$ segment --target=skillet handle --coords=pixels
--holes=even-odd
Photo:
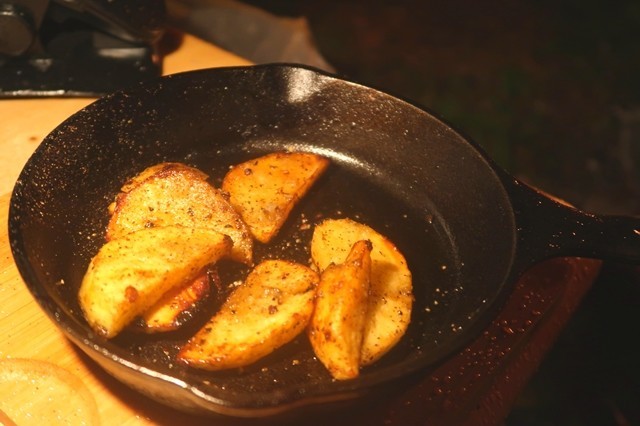
[[[582,257],[609,260],[625,263],[640,264],[640,218],[625,216],[611,216],[590,214],[557,201],[524,183],[509,177],[505,187],[510,195],[514,210],[517,230],[517,250],[516,260],[524,262],[520,266],[525,268],[541,260],[552,257]]]

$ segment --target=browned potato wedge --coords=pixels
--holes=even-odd
[[[252,251],[253,243],[250,232],[238,214],[223,195],[207,181],[207,175],[196,169],[180,163],[161,163],[145,170],[125,184],[111,209],[112,215],[107,228],[107,240],[113,240],[143,228],[173,225],[195,228],[209,228],[230,236],[233,242],[233,247],[230,256],[234,260],[248,264],[252,262]]]
[[[141,318],[135,321],[132,327],[137,331],[151,334],[161,332],[173,331],[177,329],[189,318],[196,312],[200,303],[208,297],[211,292],[211,276],[216,275],[213,269],[201,273],[192,281],[183,286],[177,287],[168,291],[149,309],[142,314]]]
[[[187,228],[179,226],[166,226],[164,227],[146,228],[124,235],[105,244],[91,261],[81,284],[79,295],[80,305],[90,326],[98,333],[108,338],[114,337],[129,323],[152,306],[168,291],[193,279],[208,265],[227,255],[231,249],[232,244],[229,237],[211,229],[197,228]]]
[[[308,335],[316,356],[324,364],[335,379],[341,380],[354,378],[359,375],[361,353],[369,293],[371,270],[371,243],[367,241],[358,241],[353,246],[344,263],[329,265],[322,274],[317,291],[315,308],[308,330]]]
[[[247,277],[245,282],[235,289],[218,312],[181,350],[178,355],[178,361],[193,367],[209,370],[220,370],[246,366],[265,356],[294,338],[306,328],[313,311],[313,301],[319,275],[307,266],[283,260],[266,260],[255,267]]]
[[[112,217],[107,229],[107,240],[112,239],[144,227],[177,224],[208,227],[230,234],[240,244],[235,244],[232,253],[233,259],[250,264],[252,256],[252,241],[247,228],[219,191],[211,187],[207,182],[208,176],[199,170],[180,163],[161,163],[147,168],[124,184],[120,193],[109,207]],[[135,330],[150,333],[176,330],[181,324],[180,318],[185,318],[198,302],[209,294],[209,287],[206,280],[198,279],[180,289],[174,289],[166,294],[137,321],[132,325]],[[217,221],[212,221],[207,217],[217,213]],[[188,191],[186,187],[193,184],[196,190]],[[222,223],[226,218],[230,219],[228,226]],[[199,208],[194,208],[196,203],[200,204]],[[228,232],[235,228],[237,232]],[[212,211],[205,211],[208,206]]]
[[[328,166],[329,160],[316,154],[299,152],[283,152],[269,154],[234,166],[226,175],[222,184],[222,190],[229,194],[229,201],[239,213],[255,238],[262,243],[267,243],[277,234],[295,205],[307,192],[313,184],[322,174]]]
[[[371,241],[373,248],[371,252],[371,286],[362,348],[361,365],[368,365],[376,361],[396,344],[405,332],[410,321],[413,300],[412,285],[412,278],[405,259],[399,250],[387,238],[368,226],[349,219],[327,219],[315,227],[311,245],[311,255],[313,263],[321,272],[333,263],[342,263],[356,241],[365,240]]]
[[[124,196],[124,194],[129,192],[149,178],[156,174],[161,173],[165,170],[178,167],[179,168],[183,168],[183,167],[191,173],[193,178],[207,181],[208,177],[205,173],[197,169],[185,165],[181,163],[167,162],[163,162],[148,167],[141,172],[134,176],[124,183],[115,199],[108,207],[109,213],[112,215],[115,211],[118,198]]]

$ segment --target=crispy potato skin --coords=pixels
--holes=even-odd
[[[230,256],[238,261],[248,263],[252,261],[252,241],[247,228],[219,191],[209,185],[207,175],[199,170],[181,163],[164,162],[148,167],[125,183],[109,208],[111,219],[108,225],[106,235],[107,240],[112,240],[145,227],[173,225],[187,225],[195,227],[210,227],[231,234],[235,242]],[[131,325],[133,330],[148,333],[172,331],[179,328],[186,313],[194,309],[198,302],[208,296],[210,288],[206,275],[201,275],[192,282],[181,287],[170,290],[138,320]]]
[[[249,230],[239,215],[220,191],[209,184],[207,175],[199,170],[181,163],[162,163],[146,169],[126,183],[110,208],[112,215],[107,227],[106,238],[112,240],[143,228],[177,225],[195,228],[209,228],[230,236],[234,245],[230,255],[231,259],[251,265],[253,242]]]
[[[199,302],[207,298],[211,292],[210,272],[207,269],[198,275],[195,279],[185,285],[174,288],[168,291],[152,306],[141,315],[141,318],[132,325],[133,330],[150,334],[177,330],[183,323],[184,315],[191,314],[197,309]]]
[[[222,184],[222,190],[229,194],[229,200],[233,207],[237,210],[255,238],[262,243],[268,243],[278,232],[286,220],[289,214],[299,200],[306,194],[313,184],[324,172],[329,164],[329,159],[315,154],[299,152],[280,152],[266,155],[234,166],[226,175]]]
[[[313,263],[318,270],[322,272],[332,264],[339,264],[346,258],[354,243],[361,240],[368,240],[372,243],[370,293],[366,316],[361,358],[361,366],[372,364],[390,350],[404,334],[410,322],[413,300],[412,277],[404,257],[394,244],[369,226],[347,219],[328,219],[315,226],[311,244],[311,255]]]
[[[127,234],[104,244],[90,262],[79,291],[79,299],[81,307],[90,326],[99,334],[109,338],[114,337],[127,325],[157,302],[166,292],[193,279],[208,265],[227,255],[231,249],[232,243],[229,237],[211,229],[195,228],[187,228],[180,226],[164,226],[166,227],[146,228]]]
[[[111,215],[106,234],[107,242],[91,261],[80,288],[79,301],[88,322],[96,333],[111,339],[138,318],[137,329],[148,333],[174,330],[179,327],[181,315],[209,294],[211,282],[206,271],[214,271],[217,260],[226,258],[253,266],[253,239],[266,244],[276,236],[294,207],[329,166],[329,159],[313,154],[298,152],[270,154],[233,166],[224,178],[221,190],[214,189],[203,172],[181,163],[161,163],[146,169],[125,183],[109,208]],[[213,371],[245,367],[264,357],[305,331],[317,357],[336,380],[357,378],[361,368],[375,362],[397,344],[409,325],[413,301],[412,278],[404,256],[387,238],[368,226],[349,219],[327,219],[315,227],[310,247],[312,267],[285,260],[265,260],[255,267],[208,322],[179,351],[176,361],[190,367]]]
[[[308,330],[309,339],[316,355],[335,379],[341,380],[352,379],[359,375],[362,345],[369,295],[371,271],[371,254],[372,244],[368,241],[357,241],[345,261],[340,264],[331,264],[322,273],[317,292],[315,308]]]
[[[181,350],[178,355],[178,361],[193,367],[208,370],[221,370],[246,366],[265,356],[294,338],[306,328],[313,311],[315,289],[319,280],[318,274],[307,266],[284,260],[266,260],[255,267],[247,277],[244,283],[234,290],[222,307],[211,319]]]

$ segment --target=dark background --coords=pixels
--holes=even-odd
[[[520,178],[585,209],[598,213],[639,214],[640,204],[640,1],[571,0],[567,1],[540,0],[535,2],[487,0],[414,1],[299,1],[244,1],[280,16],[305,16],[319,51],[338,73],[397,95],[431,109],[480,144],[501,166]],[[506,425],[640,425],[640,352],[638,348],[640,304],[640,277],[638,268],[605,263],[601,275],[533,379],[519,397]]]

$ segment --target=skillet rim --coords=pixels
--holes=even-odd
[[[91,352],[130,369],[136,373],[168,382],[190,392],[195,396],[197,388],[175,377],[157,371],[152,375],[146,372],[147,368],[125,359],[115,352],[103,346],[98,347],[97,343],[90,344],[82,326],[72,319],[71,324],[62,322],[64,315],[45,289],[38,290],[36,278],[32,276],[31,265],[20,254],[24,243],[19,237],[19,218],[17,202],[20,195],[20,181],[27,168],[26,165],[12,193],[9,214],[10,243],[12,252],[20,273],[31,292],[50,318],[67,334],[69,338],[95,361],[104,366]],[[481,157],[500,183],[502,191],[506,193],[504,189],[502,180],[496,172],[496,167],[492,160],[471,140],[444,120],[428,110],[402,98],[381,90],[346,79],[311,67],[288,64],[264,64],[260,65],[225,67],[188,71],[161,77],[155,81],[119,91],[96,100],[61,123],[55,130],[69,123],[79,113],[92,108],[102,102],[108,102],[112,97],[122,93],[138,93],[146,87],[154,87],[168,79],[189,77],[194,74],[207,74],[211,72],[242,70],[262,68],[299,69],[308,70],[324,77],[357,86],[367,90],[372,90],[409,105],[429,115],[463,139]],[[342,400],[341,395],[351,399],[353,393],[361,394],[383,385],[389,380],[395,381],[405,378],[409,374],[434,367],[447,358],[436,361],[420,362],[409,370],[381,380],[361,380],[357,386],[346,385],[338,394],[325,395],[321,394],[315,398],[302,397],[287,404],[281,402],[277,405],[267,407],[239,408],[232,408],[224,402],[214,402],[217,407],[236,416],[248,416],[253,417],[280,413],[296,407],[317,404],[316,399]],[[460,348],[468,341],[475,337],[477,333],[467,333],[468,337],[459,341],[456,346]],[[209,404],[211,395],[201,395],[197,398],[205,398]],[[27,161],[30,165],[33,157],[41,151],[39,146],[34,155]],[[50,133],[43,141],[44,146],[51,137]],[[485,316],[490,317],[489,309],[485,309]],[[515,233],[514,235],[514,252],[515,250]],[[176,384],[178,380],[183,384]],[[114,374],[108,369],[109,373]]]

